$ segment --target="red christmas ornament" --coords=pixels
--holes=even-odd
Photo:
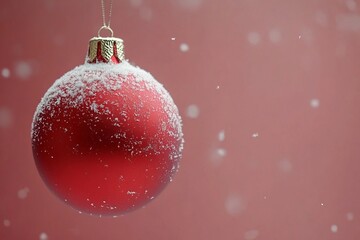
[[[90,40],[88,56],[85,64],[75,68],[56,81],[40,102],[35,113],[32,128],[32,139],[33,153],[38,170],[47,187],[63,201],[79,211],[97,215],[107,215],[116,216],[143,206],[157,196],[171,180],[177,170],[182,151],[183,139],[180,117],[176,106],[167,91],[147,72],[131,65],[123,59],[123,40],[111,37],[107,38],[98,37]]]

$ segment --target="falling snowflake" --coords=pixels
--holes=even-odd
[[[1,75],[5,78],[9,78],[10,76],[10,70],[7,68],[3,68],[1,72]]]
[[[336,233],[338,230],[338,226],[334,224],[333,224],[330,229],[331,229],[331,232]]]
[[[282,35],[281,37],[281,32],[277,29],[273,29],[271,30],[270,30],[269,34],[269,38],[272,43],[277,43],[281,41]]]
[[[17,194],[19,199],[23,199],[27,198],[27,196],[29,192],[29,188],[25,187],[25,188],[20,189]]]
[[[221,165],[223,161],[223,160],[227,153],[226,149],[222,148],[212,149],[212,155],[211,153],[210,159],[213,165],[216,166],[216,167]]]
[[[191,105],[189,105],[187,109],[187,116],[190,118],[194,118],[192,119],[198,118],[199,114],[199,109],[197,105],[193,104]]]
[[[348,221],[353,221],[354,219],[354,214],[351,212],[350,212],[346,214],[346,217]]]
[[[23,80],[25,80],[29,78],[32,74],[33,70],[29,63],[24,61],[19,61],[15,66],[15,72],[17,76],[18,77]]]
[[[246,209],[246,205],[243,199],[237,195],[232,194],[228,196],[225,201],[225,209],[228,214],[233,216],[237,215],[241,213]]]
[[[48,238],[48,236],[45,232],[41,232],[43,233],[40,233],[39,238],[39,240],[47,240]]]
[[[248,32],[247,38],[248,42],[253,45],[258,45],[260,43],[261,39],[260,34],[256,32],[250,32],[249,34]]]
[[[181,43],[179,47],[181,52],[185,52],[189,51],[189,47],[188,44],[184,43],[182,43],[182,45]]]
[[[11,224],[10,220],[6,219],[4,219],[3,223],[5,227],[9,227]]]
[[[222,142],[223,141],[225,140],[225,131],[223,130],[219,132],[218,136],[218,140]]]
[[[310,106],[313,108],[318,108],[320,105],[320,101],[317,99],[312,99],[310,102]]]
[[[278,166],[281,171],[285,173],[287,173],[291,172],[292,168],[292,163],[289,161],[285,159],[283,160],[282,160],[278,162]]]
[[[259,234],[259,231],[254,229],[255,230],[250,230],[244,233],[244,239],[247,240],[253,240],[257,238]]]

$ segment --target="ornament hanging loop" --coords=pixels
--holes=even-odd
[[[113,31],[110,27],[110,26],[103,25],[98,31],[98,37],[103,37],[101,35],[101,31],[105,29],[109,31],[111,35],[112,38],[113,36]]]
[[[98,31],[98,37],[101,37],[100,34],[103,29],[110,31],[111,35],[112,38],[113,36],[113,31],[110,27],[112,11],[113,4],[113,0],[110,0],[110,7],[109,12],[108,23],[106,24],[105,7],[105,5],[104,0],[101,0],[102,15],[103,21],[103,25]]]

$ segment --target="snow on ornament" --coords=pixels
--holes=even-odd
[[[111,37],[103,37],[90,38],[88,55],[85,63],[71,70],[55,82],[42,99],[34,115],[31,138],[34,157],[39,173],[49,189],[64,202],[79,211],[100,216],[116,216],[144,206],[158,195],[172,179],[173,175],[178,169],[183,147],[182,121],[177,108],[169,94],[160,83],[155,80],[151,74],[128,63],[124,57],[122,39]]]

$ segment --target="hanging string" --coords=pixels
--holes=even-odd
[[[113,31],[110,26],[111,22],[112,9],[113,5],[113,0],[110,0],[110,5],[108,17],[108,21],[106,25],[106,21],[105,6],[104,0],[101,0],[102,16],[103,20],[103,24],[100,28],[98,32],[98,36],[100,37],[100,32],[104,29],[106,29],[110,31],[111,35],[112,38],[113,36]]]
[[[113,0],[110,0],[110,4],[109,15],[108,23],[106,24],[105,8],[104,0],[101,0],[102,9],[103,25],[104,26],[106,26],[110,28],[111,21],[112,9],[113,4]]]

